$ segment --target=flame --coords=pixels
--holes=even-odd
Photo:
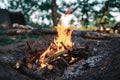
[[[58,53],[59,52],[64,51],[66,49],[71,49],[72,48],[74,44],[72,43],[71,38],[72,36],[71,35],[74,29],[68,29],[64,27],[61,23],[61,20],[60,22],[55,29],[56,29],[58,34],[57,35],[57,36],[47,49],[40,57],[39,60],[40,67],[42,68],[48,65],[45,61],[45,57],[46,59],[47,57]]]

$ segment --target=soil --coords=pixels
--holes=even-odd
[[[15,67],[16,62],[17,62],[23,59],[27,54],[25,50],[26,49],[28,48],[26,44],[26,41],[22,41],[17,43],[12,44],[3,46],[0,46],[0,80],[120,80],[120,75],[119,77],[120,71],[120,50],[120,39],[102,40],[89,39],[85,39],[81,37],[75,36],[73,36],[73,39],[72,39],[76,46],[87,45],[93,52],[91,57],[90,57],[86,60],[87,66],[83,66],[81,65],[81,61],[79,61],[67,67],[59,72],[53,73],[47,73],[39,76],[43,76],[45,78],[37,77],[37,78],[31,75],[28,75],[19,70],[18,71]],[[43,36],[36,40],[37,39],[28,40],[30,43],[33,51],[34,50],[38,50],[42,53],[45,49],[46,50],[55,37],[55,35],[45,35]]]

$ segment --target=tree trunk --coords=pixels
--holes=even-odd
[[[108,0],[105,4],[103,14],[101,18],[100,23],[104,23],[105,22],[105,18],[107,15],[109,11],[110,4],[110,0]]]
[[[56,0],[52,0],[52,14],[53,26],[57,26],[57,11]]]

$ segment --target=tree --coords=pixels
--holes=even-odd
[[[99,14],[102,13],[101,17],[100,22],[101,23],[105,22],[106,18],[106,17],[110,20],[111,18],[115,18],[114,17],[111,13],[110,15],[110,12],[120,12],[120,4],[119,6],[120,2],[119,0],[113,0],[115,1],[111,0],[106,0],[104,3],[104,4],[99,13]],[[108,21],[111,22],[116,22],[114,20],[112,21]],[[115,9],[116,7],[116,11]]]
[[[108,15],[110,6],[110,0],[106,1],[102,9],[101,8],[102,16],[100,22],[101,23],[105,22],[105,17]]]
[[[110,0],[110,7],[112,8],[111,11],[116,12],[120,12],[120,0],[113,0],[115,1]],[[119,10],[114,11],[114,8],[117,8]]]
[[[87,27],[89,24],[90,23],[89,19],[93,16],[94,16],[94,11],[95,13],[94,6],[98,4],[99,4],[98,1],[89,2],[92,0],[77,0],[77,4],[78,2],[81,9],[80,13],[81,11],[81,16],[80,14],[81,18],[81,21],[83,26]]]
[[[47,11],[52,8],[50,8],[51,6],[51,2],[48,0],[8,0],[9,5],[8,8],[9,9],[16,10],[20,10],[24,13],[22,14],[26,14],[25,15],[27,22],[30,22],[31,21],[30,16],[36,12],[37,11],[41,13],[41,11]],[[47,14],[46,16],[48,17]]]
[[[9,0],[8,2],[9,4],[8,9],[16,10],[20,10],[23,11],[23,12],[25,15],[28,21],[30,21],[29,16],[30,15],[34,13],[38,8],[37,4],[38,6],[38,1],[36,0]]]
[[[19,10],[17,9],[22,10],[26,17],[28,23],[29,21],[30,23],[30,16],[36,12],[38,12],[36,19],[37,18],[42,18],[42,21],[44,21],[44,19],[48,19],[50,22],[50,24],[48,25],[52,26],[51,24],[52,22],[54,27],[55,26],[57,25],[57,19],[58,15],[57,10],[59,7],[57,6],[63,6],[61,7],[69,5],[71,5],[69,6],[73,8],[78,5],[80,6],[80,9],[74,12],[76,12],[75,15],[76,16],[80,19],[83,24],[83,26],[87,26],[86,27],[91,23],[95,22],[101,23],[100,22],[104,21],[104,16],[108,16],[109,18],[113,18],[113,17],[110,12],[120,12],[120,1],[118,0],[106,0],[102,1],[96,0],[77,0],[74,2],[66,3],[66,1],[62,0],[59,1],[60,5],[56,4],[57,0],[8,0],[9,5],[8,9]],[[100,10],[96,10],[95,6],[96,8],[99,5],[103,6],[98,8],[100,8]],[[77,13],[78,11],[78,14],[76,14]],[[45,12],[47,13],[44,13]],[[91,21],[92,19],[92,22]]]
[[[56,0],[52,0],[52,14],[53,26],[57,26],[57,9]]]

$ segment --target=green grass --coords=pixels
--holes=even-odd
[[[36,39],[40,37],[40,35],[38,34],[32,34],[30,35],[20,35],[21,39],[21,40],[26,39],[32,39],[32,38]]]
[[[1,29],[0,30],[0,35],[4,35],[5,33],[5,31]]]
[[[2,32],[1,30],[0,33],[0,46],[6,45],[18,42],[22,41],[26,39],[34,39],[32,38],[36,39],[40,37],[41,36],[37,34],[25,35],[20,35],[12,36],[8,36],[3,33]]]
[[[0,45],[4,45],[11,44],[15,41],[7,37],[3,37],[5,38],[0,39]]]

